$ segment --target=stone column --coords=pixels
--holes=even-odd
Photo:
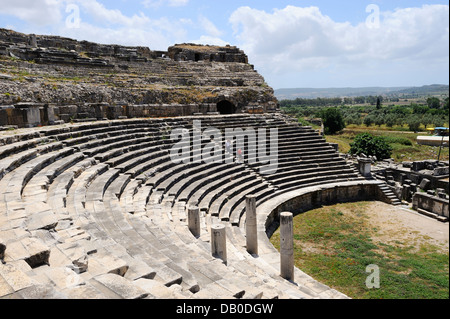
[[[35,34],[30,34],[29,39],[29,45],[33,48],[37,48],[37,38]]]
[[[409,201],[407,202],[411,201],[411,189],[410,185],[406,184],[403,185],[402,194],[402,200]]]
[[[200,223],[200,213],[199,208],[195,206],[192,206],[188,208],[188,227],[191,232],[195,237],[199,237],[200,235],[200,228],[201,230]]]
[[[258,246],[257,229],[256,206],[256,197],[252,195],[248,195],[246,198],[246,237],[247,251],[249,254],[253,254],[258,255]]]
[[[226,238],[226,230],[225,225],[220,224],[216,224],[211,226],[211,248],[212,256],[222,259],[225,264],[227,263],[227,259]]]
[[[368,158],[360,158],[358,161],[359,169],[360,174],[365,177],[370,177],[371,175],[371,160]]]
[[[294,281],[294,255],[293,232],[293,214],[289,212],[284,212],[280,214],[280,261],[281,277],[285,279],[290,281]]]

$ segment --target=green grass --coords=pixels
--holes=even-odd
[[[448,253],[442,253],[438,247],[429,244],[415,247],[406,242],[397,241],[393,243],[386,243],[375,240],[378,230],[370,226],[368,222],[369,217],[365,211],[370,202],[361,202],[334,205],[310,211],[299,215],[294,218],[294,241],[296,266],[317,280],[355,299],[449,299],[449,258]],[[366,267],[373,264],[380,268],[380,289],[370,289],[366,287],[366,280],[370,273],[366,273]],[[279,250],[279,230],[271,238],[272,244]]]

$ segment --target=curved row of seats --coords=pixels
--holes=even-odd
[[[261,258],[249,255],[245,249],[245,195],[256,195],[258,204],[289,190],[329,181],[347,180],[358,177],[314,130],[291,123],[280,115],[233,115],[185,118],[120,120],[24,130],[17,134],[0,136],[0,242],[6,249],[0,271],[0,297],[30,298],[37,295],[52,298],[301,298],[343,297],[332,289],[318,285],[308,275],[293,284],[280,278],[279,272]],[[196,129],[196,120],[201,120],[202,128],[214,127],[222,131],[223,138],[212,141],[204,135],[202,146],[212,142],[224,151],[225,128],[278,128],[278,172],[267,175],[260,174],[261,164],[236,163],[233,156],[224,152],[210,159],[218,162],[201,162],[199,156],[190,151],[187,161],[173,162],[170,152],[176,141],[170,140],[170,131],[182,127],[192,140]],[[210,226],[220,222],[227,226],[228,261],[226,265],[210,255]],[[187,224],[187,208],[197,206],[201,214],[201,235],[198,239],[190,233]]]

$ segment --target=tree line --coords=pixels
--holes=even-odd
[[[385,96],[374,96],[371,95],[367,96],[345,97],[320,98],[298,98],[290,100],[284,100],[280,101],[280,107],[313,106],[326,106],[347,105],[351,105],[366,104],[375,105],[378,103],[397,102],[401,101],[399,97]]]
[[[330,126],[324,125],[329,133],[338,132],[340,127],[353,124],[370,126],[374,125],[379,126],[384,125],[390,127],[407,125],[410,131],[418,131],[421,125],[425,127],[435,126],[434,127],[447,125],[449,122],[449,97],[441,99],[434,97],[427,98],[425,104],[411,103],[408,105],[394,105],[384,106],[382,98],[377,97],[373,104],[352,106],[341,103],[332,103],[343,100],[340,98],[328,99],[330,98],[306,99],[284,100],[280,102],[280,106],[289,114],[293,115],[299,118],[322,118],[324,123],[328,120]],[[308,104],[310,100],[315,100],[315,103]]]

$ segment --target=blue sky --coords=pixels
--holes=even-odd
[[[449,83],[449,2],[437,0],[426,1],[412,0],[297,1],[260,1],[146,0],[0,0],[0,27],[27,33],[50,34],[103,43],[146,46],[156,50],[164,50],[176,43],[192,42],[205,44],[236,45],[247,53],[249,60],[273,88],[312,87],[413,86]]]

